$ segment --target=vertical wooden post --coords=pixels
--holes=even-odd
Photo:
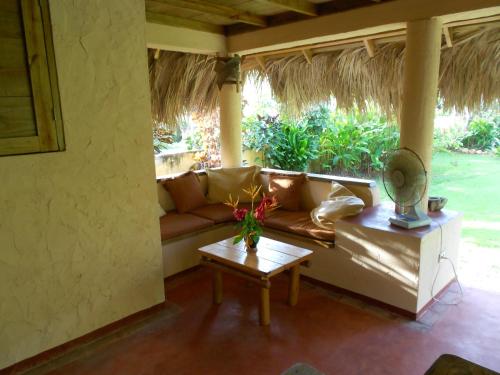
[[[288,298],[288,303],[290,306],[294,306],[297,304],[298,300],[299,290],[300,276],[300,272],[299,265],[292,267],[290,270],[289,293]]]
[[[217,305],[221,304],[222,302],[223,291],[222,282],[222,274],[220,271],[214,270],[213,275],[213,303]]]
[[[222,167],[239,167],[242,163],[242,141],[241,118],[241,93],[237,91],[237,86],[234,84],[224,84],[220,91],[220,135],[221,161]]]
[[[442,26],[442,22],[437,19],[429,19],[408,22],[407,29],[404,76],[403,81],[403,96],[401,114],[401,128],[400,139],[401,147],[409,148],[420,156],[428,173],[428,185],[430,178],[434,122],[434,118],[437,98]],[[427,211],[428,186],[427,185],[426,193],[421,202],[422,209]]]
[[[260,324],[264,326],[269,325],[270,323],[270,289],[266,287],[262,287],[261,290],[260,311],[259,317],[260,319]]]

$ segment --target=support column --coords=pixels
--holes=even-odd
[[[401,128],[400,139],[401,147],[406,147],[417,153],[423,162],[428,175],[428,184],[430,181],[434,120],[437,98],[441,43],[442,23],[439,19],[428,19],[408,22],[407,27],[402,106],[401,115]],[[428,185],[425,193],[421,203],[422,209],[427,212]]]
[[[221,158],[222,167],[240,167],[242,164],[242,140],[241,117],[241,91],[238,93],[236,84],[224,84],[220,92],[220,136]]]

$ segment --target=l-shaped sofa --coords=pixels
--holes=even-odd
[[[176,175],[157,178],[157,187],[160,206],[167,212],[160,220],[164,268],[164,276],[167,277],[188,269],[197,265],[200,259],[196,252],[196,248],[227,238],[236,234],[235,223],[232,213],[232,209],[222,203],[209,204],[182,214],[177,212],[173,199],[163,185],[166,180],[176,178]],[[379,192],[375,181],[313,174],[307,174],[306,182],[302,185],[300,211],[289,211],[278,209],[266,218],[264,226],[264,232],[266,236],[313,250],[324,249],[333,249],[335,242],[335,232],[317,227],[310,218],[310,211],[325,200],[331,189],[332,181],[342,184],[364,201],[366,207],[371,207],[379,203]],[[256,183],[262,185],[266,191],[270,173],[278,173],[284,175],[296,175],[297,173],[262,168],[258,175]],[[208,180],[206,171],[196,171],[204,194],[208,192]]]

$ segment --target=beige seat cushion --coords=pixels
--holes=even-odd
[[[194,172],[191,171],[177,177],[163,181],[163,185],[170,194],[175,204],[176,211],[181,214],[205,205],[208,203],[204,195],[201,185],[197,176]]]
[[[257,184],[256,177],[261,169],[255,166],[250,167],[232,168],[207,169],[208,189],[208,193],[207,197],[210,203],[222,203],[228,200],[229,194],[235,199],[239,197],[240,202],[251,202],[251,198],[241,190],[247,188],[252,184]]]
[[[277,198],[280,208],[285,210],[294,211],[299,211],[301,208],[301,194],[303,185],[306,180],[306,174],[289,175],[285,175],[274,173],[269,174],[269,193]]]
[[[331,230],[326,230],[316,226],[311,220],[309,212],[305,211],[289,211],[278,209],[271,214],[264,222],[265,227],[288,232],[294,234],[319,240],[334,242],[335,238],[335,231]]]
[[[161,237],[162,241],[177,237],[184,234],[191,233],[201,229],[207,228],[215,224],[214,221],[191,214],[180,214],[175,211],[169,211],[166,215],[160,218]]]
[[[224,204],[220,203],[216,203],[214,204],[210,204],[190,211],[189,213],[214,221],[216,223],[221,223],[234,221],[233,210],[232,208]]]

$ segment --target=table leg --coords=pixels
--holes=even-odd
[[[270,323],[270,289],[262,286],[261,291],[260,312],[260,324],[264,326],[269,325]]]
[[[222,302],[222,297],[223,293],[222,288],[222,274],[219,270],[214,270],[213,277],[213,303],[217,305],[221,304]]]
[[[299,265],[298,265],[291,268],[290,271],[289,293],[288,299],[288,303],[290,306],[294,306],[297,304],[298,300],[299,289],[300,275],[300,270]]]

